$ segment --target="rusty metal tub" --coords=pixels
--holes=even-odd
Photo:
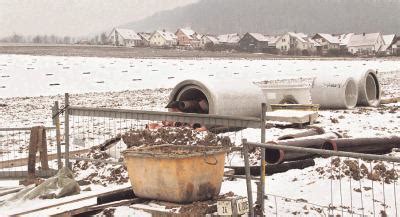
[[[178,203],[189,203],[194,201],[198,201],[211,199],[219,194],[224,172],[225,155],[228,149],[222,147],[208,146],[189,146],[167,145],[161,145],[135,149],[129,149],[123,152],[129,176],[135,195],[139,197]]]

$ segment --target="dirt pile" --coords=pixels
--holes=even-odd
[[[127,183],[129,180],[128,174],[125,165],[115,165],[100,161],[102,160],[107,161],[116,161],[109,154],[104,151],[102,151],[97,147],[95,147],[90,150],[90,152],[80,157],[83,157],[93,159],[100,160],[99,162],[77,161],[73,164],[73,170],[76,175],[77,173],[78,181],[80,185],[96,184],[100,184],[106,186],[109,184],[120,184]]]
[[[324,167],[319,167],[315,169],[320,175],[324,177],[328,177],[332,179],[340,179],[346,177],[350,177],[357,181],[362,179],[366,179],[379,182],[382,181],[388,184],[395,182],[399,179],[399,171],[395,169],[392,165],[381,162],[374,161],[370,163],[368,162],[348,159],[344,160],[340,158],[335,158],[331,160],[331,165]]]
[[[129,147],[137,147],[159,145],[166,144],[181,145],[220,146],[229,147],[234,146],[229,137],[222,137],[210,132],[201,132],[194,130],[190,128],[182,127],[164,127],[153,130],[146,129],[144,130],[132,130],[122,135],[123,142]]]

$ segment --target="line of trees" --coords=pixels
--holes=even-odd
[[[82,44],[99,45],[103,45],[108,44],[107,35],[104,31],[103,33],[94,36],[89,38],[89,37],[85,38],[79,37],[64,36],[48,35],[44,35],[26,36],[15,33],[13,35],[6,37],[0,39],[0,42],[5,43],[26,43],[49,44]]]

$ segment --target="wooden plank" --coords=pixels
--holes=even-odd
[[[24,166],[28,164],[28,158],[18,158],[20,159],[16,159],[3,161],[0,162],[0,169],[9,168],[15,167]],[[81,154],[82,154],[86,153],[90,151],[90,149],[81,149],[83,150],[70,151],[70,155]],[[57,153],[50,153],[52,154],[48,154],[48,160],[52,160],[57,159]],[[36,161],[39,161],[40,157],[38,156],[36,156]],[[64,158],[65,157],[65,153],[62,153],[62,157]]]
[[[320,106],[319,104],[272,104],[270,105],[272,110],[272,111],[284,109],[296,110],[309,111],[318,111]]]
[[[32,209],[17,213],[12,214],[12,216],[17,216],[30,214],[48,209],[60,206],[67,204],[78,202],[90,199],[92,199],[96,201],[93,205],[97,204],[97,202],[96,198],[102,196],[112,193],[122,192],[133,188],[130,186],[128,187],[122,187],[119,189],[115,189],[96,194],[97,193],[93,192],[94,193],[86,196],[79,197],[79,195],[76,195],[68,196],[72,199],[68,200],[63,200],[60,202],[55,201],[50,205],[46,205],[37,207]]]
[[[383,104],[387,104],[400,102],[400,97],[393,97],[389,98],[381,99],[381,102],[379,103]]]
[[[5,195],[17,192],[24,188],[25,187],[15,187],[6,189],[0,191],[0,197]]]
[[[14,179],[26,178],[28,175],[28,171],[0,171],[0,177],[3,179],[13,178]],[[56,170],[51,169],[47,170],[40,170],[35,172],[35,176],[38,177],[42,178],[46,178],[54,176],[58,171]]]
[[[53,216],[59,217],[66,216],[71,216],[81,214],[86,214],[90,215],[90,212],[99,211],[110,207],[123,206],[131,205],[131,204],[143,202],[144,200],[140,198],[136,198],[132,199],[122,200],[99,205],[95,204],[96,205],[91,205],[80,207],[70,210],[54,214],[50,215]]]

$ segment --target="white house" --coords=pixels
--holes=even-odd
[[[128,29],[114,28],[111,32],[108,38],[109,41],[115,46],[122,46],[131,47],[140,46],[141,44],[142,39],[140,37],[136,32],[130,29]]]
[[[157,47],[172,47],[177,45],[177,38],[175,34],[164,30],[157,30],[150,36],[149,41],[150,46]]]
[[[381,33],[364,33],[362,34],[356,34],[352,36],[347,46],[349,52],[353,54],[362,54],[369,55],[374,54],[379,51],[380,51],[381,47],[385,45],[383,38]]]
[[[338,38],[333,36],[333,35],[325,33],[316,33],[312,38],[313,40],[317,42],[320,46],[317,46],[318,49],[317,49],[320,53],[324,54],[328,53],[328,50],[336,49],[340,49],[340,42]]]
[[[284,53],[286,53],[290,51],[296,52],[297,51],[303,51],[314,52],[316,48],[314,47],[319,44],[318,43],[305,35],[307,34],[301,33],[287,32],[287,33],[281,36],[275,43],[277,49]]]

